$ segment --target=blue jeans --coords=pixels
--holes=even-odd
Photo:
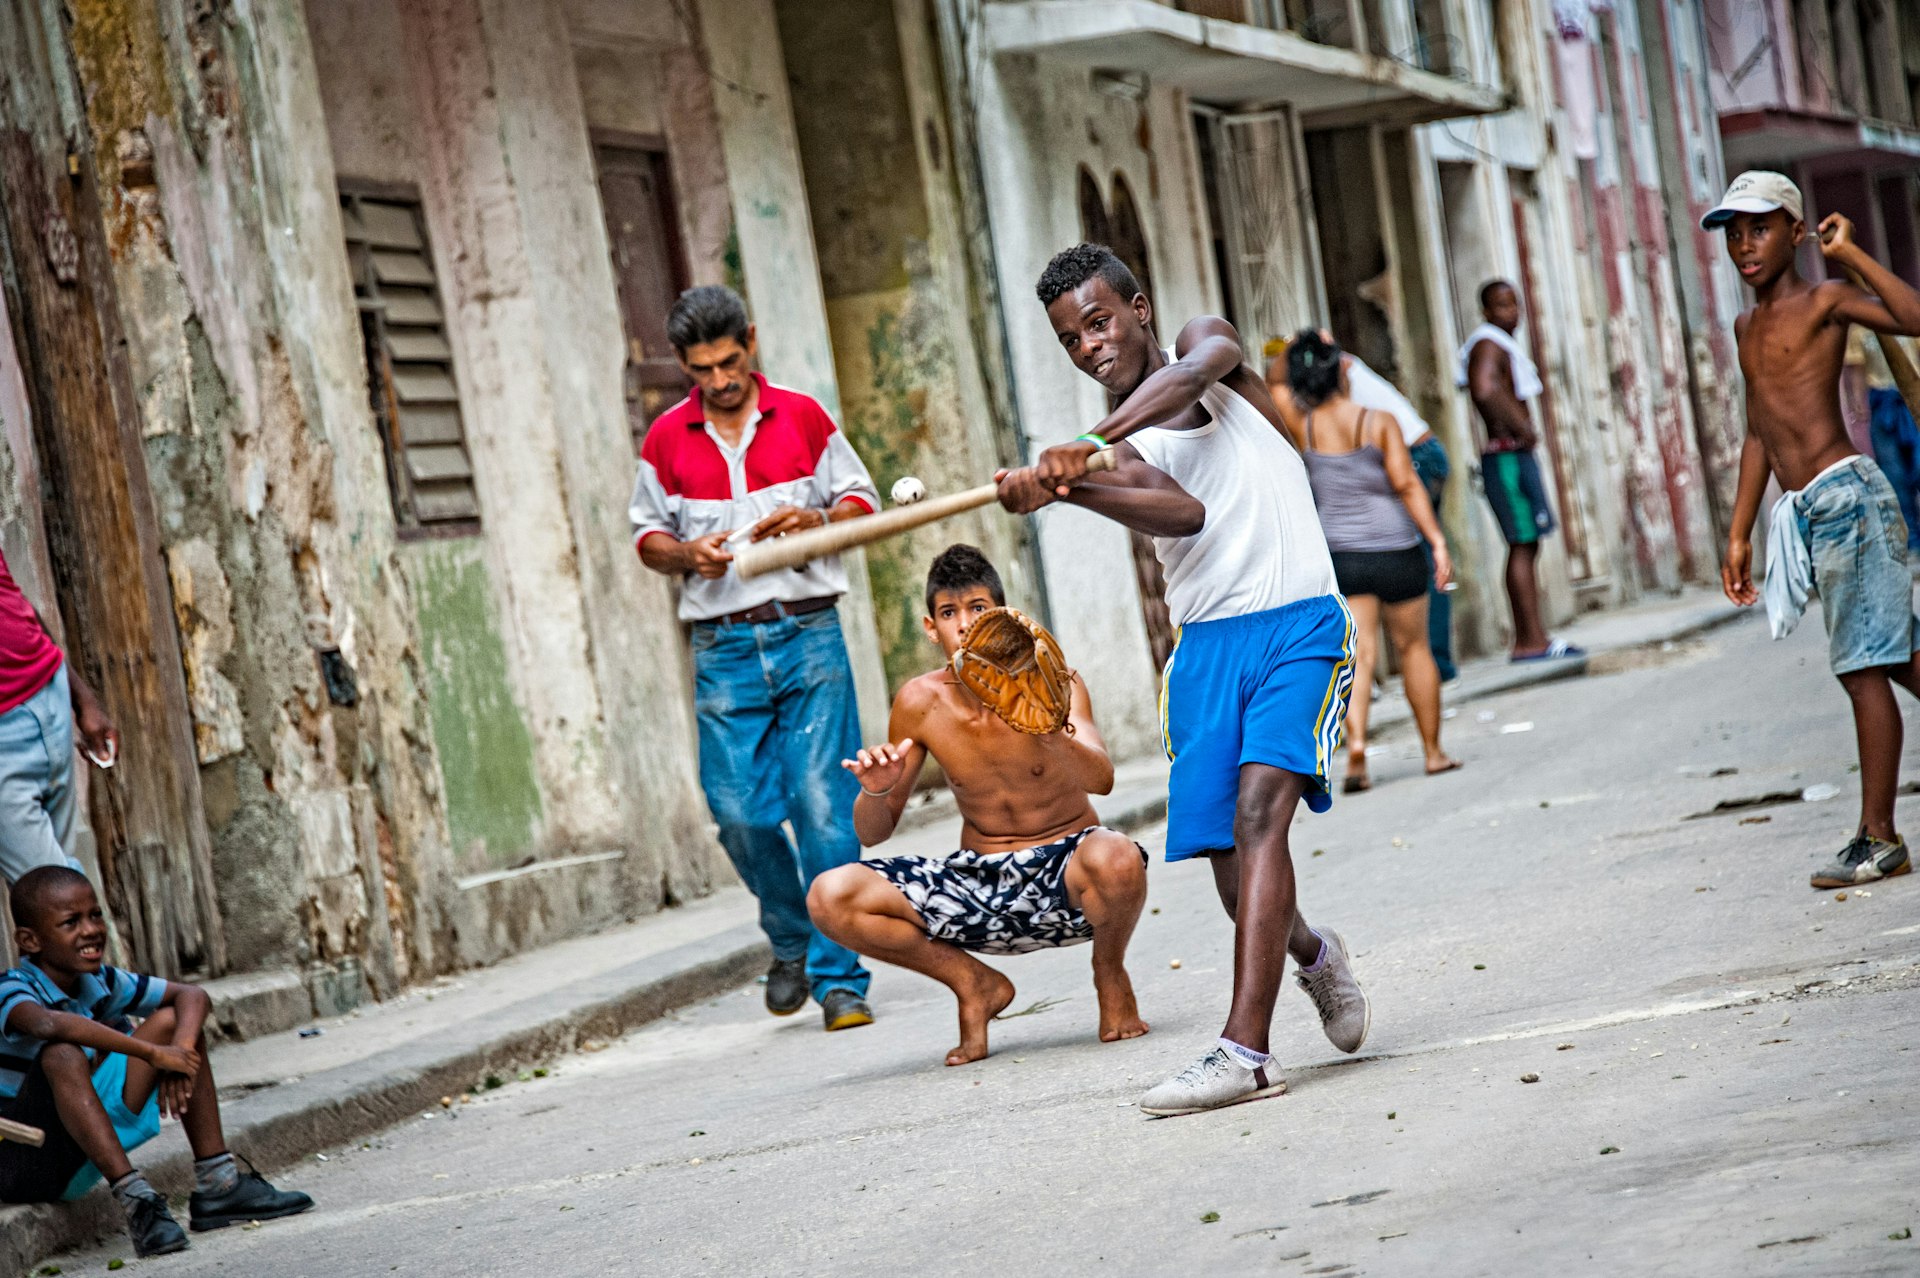
[[[1428,595],[1429,605],[1429,637],[1430,647],[1443,682],[1455,678],[1458,672],[1451,653],[1451,596],[1430,584]],[[1446,452],[1437,438],[1429,436],[1410,450],[1414,468],[1432,503],[1437,519],[1450,468]],[[1431,545],[1422,540],[1431,575],[1434,564]]]
[[[761,624],[695,623],[692,634],[701,782],[721,841],[741,879],[760,902],[760,922],[778,959],[804,958],[814,998],[841,987],[864,996],[870,977],[855,954],[814,930],[806,905],[806,893],[816,875],[861,858],[851,818],[858,783],[840,764],[861,748],[852,675],[835,608]],[[797,851],[782,824],[789,822],[798,840]]]
[[[1920,434],[1899,392],[1893,389],[1869,389],[1872,455],[1893,488],[1907,529],[1907,545],[1920,550],[1920,503],[1916,503],[1916,490],[1920,488]]]
[[[40,692],[0,716],[0,874],[10,884],[31,869],[50,865],[80,868],[65,852],[75,818],[74,761],[74,733],[67,668],[63,664]]]

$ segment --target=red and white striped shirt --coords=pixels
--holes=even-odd
[[[826,510],[850,500],[872,512],[880,502],[869,473],[826,410],[809,396],[771,383],[755,372],[759,392],[758,414],[744,429],[738,448],[729,448],[706,419],[698,390],[654,420],[644,441],[630,509],[636,550],[648,536],[665,534],[685,542],[711,533],[748,527],[783,505]],[[679,613],[682,620],[697,621],[723,616],[775,600],[786,602],[843,594],[847,588],[846,573],[837,555],[744,582],[733,573],[713,580],[690,575],[683,584]]]

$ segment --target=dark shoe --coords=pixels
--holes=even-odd
[[[772,1014],[782,1016],[791,1015],[805,1006],[811,992],[804,958],[789,960],[775,960],[768,972],[766,982],[765,1005]]]
[[[829,1032],[871,1024],[874,1018],[869,1004],[860,996],[850,989],[839,988],[827,991],[822,1001],[822,1007],[825,1030]]]
[[[187,1235],[171,1215],[165,1199],[154,1193],[135,1196],[126,1206],[128,1229],[137,1256],[144,1257],[167,1254],[184,1250],[190,1245]]]
[[[249,1166],[248,1170],[239,1174],[235,1187],[223,1195],[205,1195],[195,1192],[190,1198],[190,1226],[196,1232],[220,1229],[235,1224],[275,1219],[305,1212],[315,1204],[305,1193],[278,1190]]]
[[[1869,883],[1910,872],[1912,867],[1904,839],[1899,837],[1890,842],[1871,837],[1862,832],[1855,837],[1840,853],[1834,862],[1815,872],[1809,881],[1815,889],[1840,888]]]

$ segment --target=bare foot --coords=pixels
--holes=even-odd
[[[1442,754],[1429,757],[1426,762],[1425,768],[1427,775],[1436,775],[1460,769],[1463,765],[1461,761]]]
[[[1138,1014],[1134,991],[1124,967],[1119,967],[1107,974],[1096,968],[1094,978],[1099,1009],[1099,1038],[1103,1043],[1139,1037],[1149,1032],[1149,1026]]]
[[[945,1065],[956,1066],[980,1060],[989,1054],[987,1035],[988,1023],[1011,1003],[1015,995],[1015,987],[1006,975],[980,964],[981,976],[973,989],[958,997],[958,1010],[961,1038],[960,1044],[946,1055]]]

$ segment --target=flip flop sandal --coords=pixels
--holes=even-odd
[[[1554,639],[1543,652],[1528,655],[1510,656],[1510,664],[1514,664],[1579,657],[1587,656],[1585,648],[1570,644],[1563,640]]]
[[[1372,787],[1370,778],[1364,775],[1349,775],[1344,778],[1342,784],[1342,792],[1348,794],[1360,793],[1370,791]]]

